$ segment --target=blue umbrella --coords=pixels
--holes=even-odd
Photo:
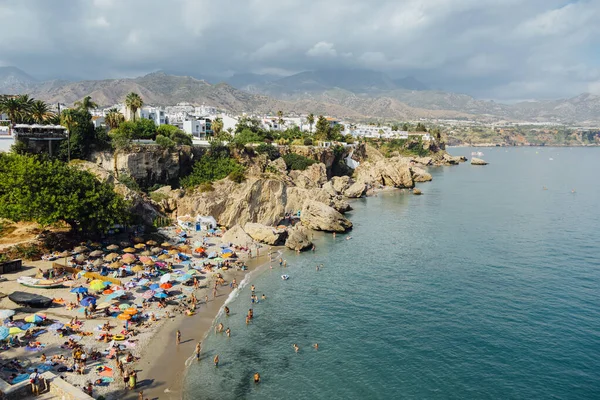
[[[9,335],[9,330],[8,328],[4,326],[0,326],[0,340],[5,340]]]
[[[82,306],[86,307],[92,304],[96,304],[96,299],[93,297],[85,297],[80,303]]]
[[[61,329],[64,327],[64,324],[60,323],[61,322],[58,322],[54,323],[48,327],[49,330],[54,331]]]
[[[168,296],[168,295],[162,292],[161,292],[154,294],[154,297],[159,298],[167,298]]]
[[[152,284],[149,287],[149,289],[154,290],[158,289],[160,285],[156,283]]]
[[[231,249],[227,248],[223,249],[222,252],[224,254],[229,253],[233,253],[233,251]]]
[[[209,259],[214,258],[216,258],[217,257],[217,253],[215,252],[211,252],[208,256]]]
[[[177,279],[177,280],[181,282],[185,282],[193,277],[189,274],[185,274],[183,275]]]
[[[146,285],[149,281],[148,279],[141,279],[138,283],[138,285],[142,286]]]
[[[125,291],[121,290],[118,290],[108,296],[107,295],[107,300],[112,300],[120,297],[126,294]]]
[[[83,293],[87,293],[88,291],[88,289],[83,287],[77,287],[70,290],[71,293],[78,293],[82,294]]]

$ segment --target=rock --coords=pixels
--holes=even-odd
[[[288,235],[287,231],[283,229],[279,230],[273,227],[260,224],[256,223],[246,223],[244,226],[244,231],[254,240],[263,243],[271,245],[280,245],[284,243]]]
[[[336,176],[332,178],[330,182],[337,193],[335,194],[342,194],[350,185],[350,178],[347,176],[342,176],[340,177]]]
[[[280,157],[272,161],[269,161],[267,168],[269,168],[269,167],[275,171],[276,171],[281,174],[285,174],[287,171],[287,167],[283,158]]]
[[[365,183],[360,182],[356,182],[353,184],[345,190],[343,194],[347,197],[350,198],[358,198],[362,197],[365,193],[366,191],[366,187]]]
[[[285,243],[285,246],[293,250],[297,251],[301,251],[312,247],[312,243],[309,238],[307,230],[302,226],[298,224],[292,228],[288,230],[288,237]]]
[[[488,165],[488,162],[487,162],[482,159],[476,158],[472,158],[471,161],[471,165]]]
[[[338,192],[334,187],[331,181],[329,181],[323,185],[322,190],[328,194],[329,195],[333,197],[338,195]]]
[[[294,179],[294,181],[298,187],[305,188],[319,188],[323,186],[327,181],[327,173],[325,164],[321,163],[317,163],[310,166],[305,170],[299,173]]]
[[[230,243],[234,245],[243,247],[247,246],[253,242],[252,238],[246,233],[240,225],[235,225],[226,231],[221,238],[223,242]]]
[[[336,210],[320,202],[308,199],[304,204],[301,214],[301,223],[308,228],[316,230],[332,232],[344,232],[352,227],[352,223]]]
[[[431,157],[418,157],[414,159],[415,161],[416,162],[424,166],[428,166],[432,164],[433,160]]]
[[[443,157],[443,161],[444,161],[449,164],[453,165],[457,165],[459,162],[458,158],[451,156],[448,154],[444,154]]]
[[[377,186],[381,185],[402,188],[412,188],[414,184],[409,167],[410,159],[399,157],[395,157],[387,159],[381,160],[375,163],[367,162],[362,163],[355,171],[355,178],[357,182],[361,182],[371,186]]]
[[[412,192],[413,192],[414,195],[422,195],[422,191],[420,189],[414,188]]]
[[[432,180],[432,176],[426,171],[418,167],[411,166],[410,168],[412,175],[413,181],[416,182],[425,182],[430,181]]]

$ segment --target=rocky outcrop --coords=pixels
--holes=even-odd
[[[191,146],[180,146],[175,149],[164,149],[159,146],[137,146],[128,152],[97,152],[92,154],[90,158],[92,162],[96,164],[101,168],[107,171],[111,171],[117,177],[122,174],[129,176],[136,180],[142,186],[150,186],[157,183],[169,184],[173,181],[179,180],[179,177],[185,175],[191,170],[194,158]]]
[[[343,194],[347,197],[350,198],[359,198],[363,196],[366,192],[367,188],[365,183],[361,182],[355,182],[345,190]]]
[[[488,162],[487,162],[482,159],[476,158],[472,158],[471,161],[471,165],[488,165]]]
[[[336,177],[338,176],[332,178],[330,182],[333,188],[336,192],[336,194],[341,194],[351,185],[351,181],[349,177],[347,176]]]
[[[425,182],[430,181],[432,180],[432,176],[426,171],[421,168],[413,166],[410,167],[410,168],[412,175],[413,181],[416,182]]]
[[[379,161],[375,163],[367,162],[363,162],[355,171],[355,180],[371,186],[388,186],[400,188],[410,188],[414,186],[411,172],[409,168],[409,159],[401,157],[392,157],[392,158]]]
[[[273,227],[260,224],[256,223],[246,223],[244,226],[244,230],[253,240],[270,245],[282,245],[286,240],[288,234],[287,230],[283,229],[278,229]]]
[[[303,171],[293,171],[290,173],[296,185],[301,188],[319,188],[323,186],[327,181],[327,172],[325,164],[321,163],[317,163],[310,166]]]
[[[413,189],[412,193],[415,195],[422,195],[422,191],[420,189],[414,188],[416,189]]]
[[[227,243],[231,243],[234,245],[243,247],[247,246],[252,243],[252,239],[244,230],[240,225],[235,225],[226,231],[221,238],[223,242]]]
[[[467,161],[466,157],[462,156],[452,156],[447,153],[444,152],[441,157],[439,161],[440,164],[444,164],[455,165],[459,164],[459,163]]]
[[[421,165],[426,166],[432,165],[433,161],[432,157],[417,157],[413,160],[417,163]]]
[[[292,250],[299,251],[305,250],[312,247],[312,243],[309,237],[308,231],[302,226],[298,224],[292,228],[288,230],[288,237],[285,243],[285,246]]]
[[[320,202],[313,200],[307,200],[304,204],[301,213],[301,221],[304,226],[311,229],[330,232],[344,232],[352,227],[352,223],[336,210]]]

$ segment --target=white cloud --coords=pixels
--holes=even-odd
[[[106,28],[110,26],[110,24],[106,19],[105,17],[101,16],[99,16],[91,21],[91,25],[97,27],[102,28]]]
[[[311,48],[305,54],[312,57],[337,57],[337,52],[333,44],[326,42],[322,41],[317,43]]]
[[[263,45],[253,53],[252,53],[251,57],[256,60],[264,60],[269,59],[274,57],[278,57],[282,56],[282,52],[289,47],[289,43],[284,39],[273,42],[268,42]]]

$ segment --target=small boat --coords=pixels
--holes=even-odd
[[[21,277],[17,279],[17,282],[24,286],[32,288],[47,289],[60,288],[64,287],[62,280],[58,281],[40,279],[29,277]]]
[[[289,275],[283,275],[281,276],[282,280],[287,280],[289,279]]]
[[[25,292],[16,291],[9,295],[9,299],[17,304],[34,308],[49,308],[52,304],[52,299],[44,296],[33,294]]]

